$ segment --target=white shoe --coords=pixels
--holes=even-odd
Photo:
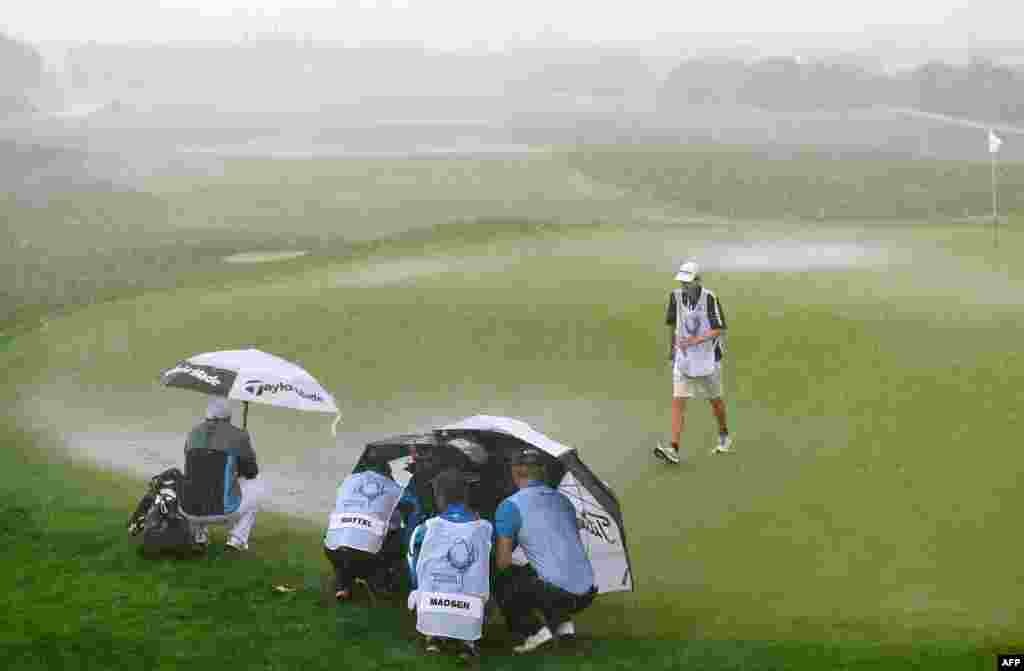
[[[724,437],[720,434],[718,444],[711,450],[712,454],[718,454],[731,452],[732,439],[730,435],[726,434]]]
[[[679,464],[680,460],[678,454],[678,450],[671,448],[672,447],[666,448],[659,442],[653,451],[654,455],[671,464]]]
[[[572,620],[564,622],[556,627],[555,634],[558,638],[569,637],[575,636],[576,631]]]
[[[553,636],[548,626],[544,626],[534,634],[527,637],[522,644],[513,648],[514,654],[522,654],[534,651],[553,640]]]

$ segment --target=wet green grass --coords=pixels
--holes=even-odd
[[[623,494],[641,591],[621,599],[632,632],[674,636],[694,633],[676,623],[695,607],[719,609],[715,619],[694,623],[701,635],[750,634],[776,621],[791,629],[826,630],[835,619],[871,628],[893,619],[979,638],[1011,631],[1017,611],[995,606],[1021,577],[1011,554],[988,558],[983,578],[973,574],[977,544],[996,540],[1014,514],[1007,502],[1017,458],[1008,441],[1018,418],[1010,391],[1023,363],[1016,352],[1016,282],[1005,280],[1002,301],[990,290],[976,306],[967,295],[952,301],[939,277],[910,265],[884,272],[866,268],[807,273],[720,273],[713,279],[731,318],[730,402],[740,455],[714,461],[705,454],[714,436],[706,407],[695,404],[684,447],[695,456],[685,468],[667,472],[649,458],[649,448],[667,427],[668,378],[662,321],[671,270],[655,256],[669,232],[591,232],[577,241],[583,252],[567,255],[572,236],[502,241],[499,247],[515,249],[515,262],[501,267],[490,242],[460,247],[461,266],[394,284],[360,280],[361,266],[338,264],[271,283],[240,284],[224,290],[196,289],[115,302],[51,323],[38,340],[17,350],[25,372],[47,360],[28,396],[56,409],[72,427],[101,414],[105,423],[159,432],[178,432],[196,413],[192,397],[154,388],[155,373],[184,354],[252,344],[300,362],[333,389],[347,419],[342,431],[400,432],[441,415],[453,418],[481,411],[524,417],[559,439],[579,447],[586,459]],[[265,458],[283,469],[305,451],[329,446],[323,423],[260,409],[258,434]],[[364,261],[371,267],[400,268],[413,262],[405,251]],[[933,252],[935,267],[963,267],[956,257]],[[986,446],[984,460],[970,458],[960,442]],[[610,633],[620,625],[596,616],[592,626]],[[616,250],[618,265],[600,263],[606,250]],[[704,242],[677,230],[679,244]],[[759,571],[748,568],[750,551],[757,551]],[[996,274],[976,280],[999,286]],[[359,448],[343,433],[344,450]],[[590,248],[605,236],[605,250]]]
[[[1024,363],[1019,353],[1020,235],[1008,225],[995,251],[988,230],[975,226],[819,225],[767,221],[688,224],[668,202],[664,221],[650,218],[651,201],[623,196],[617,211],[648,212],[620,222],[586,223],[587,203],[566,208],[578,217],[562,226],[552,209],[522,207],[534,216],[436,227],[417,220],[418,231],[339,252],[218,275],[183,272],[179,288],[129,295],[58,319],[9,341],[3,356],[15,404],[24,421],[50,428],[45,440],[103,425],[139,432],[180,433],[196,418],[197,399],[156,387],[156,374],[185,354],[250,344],[301,362],[335,393],[346,419],[337,449],[359,454],[360,441],[482,411],[519,417],[580,450],[585,460],[619,492],[627,521],[638,591],[604,597],[579,622],[601,640],[625,637],[674,639],[670,646],[635,644],[599,643],[602,669],[649,655],[653,664],[730,668],[872,667],[945,662],[951,668],[988,665],[990,652],[1019,644],[1023,578],[1014,539],[1018,417],[1014,391]],[[721,459],[706,455],[714,434],[707,406],[694,405],[684,444],[692,459],[671,471],[650,459],[650,446],[667,432],[669,379],[662,319],[674,264],[692,253],[711,260],[708,281],[724,300],[731,328],[727,390],[738,454]],[[302,474],[331,443],[324,422],[259,407],[254,431],[267,468]],[[282,560],[274,547],[303,548],[288,564],[310,585],[321,572],[316,523],[296,522],[292,529],[258,527],[253,543],[263,567],[225,587],[225,602],[254,586],[255,574]],[[875,246],[891,253],[890,265],[808,271],[791,249],[839,242]],[[95,565],[41,564],[50,573],[110,572],[110,584],[147,584],[119,528],[96,548]],[[136,492],[112,495],[104,489],[67,532],[72,545],[127,516]],[[315,632],[342,631],[315,608],[313,588],[295,597],[295,619],[313,622],[307,649],[291,648],[280,660],[328,655]],[[404,663],[411,652],[387,652],[389,637],[404,626],[397,613],[376,614],[367,655],[379,664]],[[31,611],[21,652],[65,626],[52,608]],[[30,502],[31,478],[12,466],[3,488]],[[756,251],[778,265],[756,271],[732,267],[729,260]],[[269,625],[260,611],[270,592],[245,609],[250,636]],[[171,646],[175,631],[153,629],[140,639]],[[250,645],[244,657],[257,667],[278,664]],[[121,624],[113,613],[92,631],[111,637]],[[102,476],[73,470],[67,481],[86,487]],[[34,510],[63,510],[68,500],[43,497]],[[42,593],[38,577],[21,587],[23,603]],[[23,553],[50,553],[35,536]],[[59,617],[96,609],[82,600]],[[172,586],[187,569],[174,567],[163,578]],[[141,591],[125,598],[136,610],[146,604]],[[180,606],[194,609],[202,596],[193,590]],[[291,645],[283,633],[266,648]],[[477,204],[480,218],[499,211]]]
[[[121,668],[127,659],[153,669],[214,669],[229,664],[250,669],[330,669],[342,664],[375,669],[454,668],[450,659],[426,659],[415,645],[411,619],[400,605],[383,601],[373,608],[363,595],[343,608],[330,603],[325,565],[317,562],[312,528],[265,513],[259,523],[260,545],[250,556],[226,557],[218,545],[204,558],[189,560],[144,560],[125,534],[123,523],[143,484],[25,446],[46,443],[47,436],[31,436],[5,421],[0,429],[0,538],[6,547],[0,561],[5,607],[0,616],[0,647],[8,670]],[[958,642],[921,641],[911,646],[865,641],[793,641],[771,636],[755,639],[701,638],[679,641],[623,640],[618,637],[584,638],[575,649],[550,651],[538,656],[517,659],[508,653],[510,642],[499,627],[483,645],[487,669],[633,669],[640,658],[648,668],[818,668],[823,664],[836,669],[903,668],[908,663],[943,669],[987,668],[991,654]],[[284,595],[273,591],[274,585],[286,585],[296,591]]]
[[[991,215],[991,172],[987,154],[981,153],[983,137],[979,132],[979,154],[976,162],[878,156],[878,152],[855,154],[849,152],[778,147],[771,150],[716,144],[676,146],[671,145],[583,148],[571,153],[570,163],[593,180],[704,213],[748,219],[785,218],[816,220],[869,219],[883,221],[897,219],[940,220]],[[999,167],[1000,197],[1004,211],[1019,211],[1024,205],[1024,167],[1017,162]]]

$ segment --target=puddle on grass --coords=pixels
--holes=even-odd
[[[272,251],[250,252],[243,252],[230,255],[223,258],[224,263],[242,264],[274,262],[298,258],[308,254],[308,250],[300,250],[296,251]]]
[[[662,267],[674,268],[685,259],[696,259],[705,271],[752,272],[790,272],[836,270],[860,268],[882,267],[902,261],[906,254],[899,249],[880,242],[868,244],[854,242],[804,239],[742,241],[696,240],[690,237],[680,237],[676,231],[669,233],[634,233],[596,237],[589,240],[565,239],[558,242],[552,247],[552,254],[561,257],[593,257],[622,260],[634,259],[646,265],[653,262]]]
[[[808,271],[876,267],[888,265],[893,259],[891,251],[883,247],[848,243],[821,243],[794,242],[768,244],[762,243],[746,246],[737,245],[711,246],[696,250],[694,255],[703,260],[707,268],[743,272],[782,271]]]
[[[327,285],[335,288],[350,287],[384,286],[437,275],[447,272],[453,268],[456,259],[425,259],[411,257],[379,262],[363,267],[349,269],[333,273]]]
[[[388,286],[419,281],[450,273],[459,273],[468,281],[483,274],[500,273],[533,257],[634,260],[646,265],[653,261],[660,266],[673,268],[684,259],[696,258],[707,272],[807,272],[861,268],[884,267],[901,261],[904,255],[880,244],[872,245],[842,242],[816,242],[800,240],[771,243],[711,243],[688,240],[666,241],[664,236],[631,233],[627,235],[598,236],[588,240],[568,239],[547,242],[543,245],[531,245],[527,240],[510,249],[507,243],[503,254],[487,254],[475,249],[463,256],[453,255],[433,258],[411,257],[381,260],[368,265],[331,270],[326,279],[317,282],[318,286],[341,288]]]
[[[250,413],[249,424],[267,493],[264,508],[320,523],[333,506],[337,485],[349,474],[368,443],[393,435],[422,432],[476,413],[500,414],[518,417],[559,440],[580,449],[595,472],[607,479],[621,467],[626,455],[617,450],[604,451],[609,429],[600,428],[599,416],[607,414],[602,405],[585,400],[544,398],[542,388],[524,388],[524,400],[488,402],[463,398],[435,399],[425,404],[399,395],[388,408],[354,407],[334,438],[330,434],[328,417],[307,413],[273,412],[281,409],[261,407]],[[56,387],[41,387],[33,396],[32,405],[22,406],[19,414],[34,428],[47,431],[66,450],[105,469],[125,473],[146,480],[168,468],[183,469],[185,433],[197,422],[195,399],[186,398],[154,417],[151,409],[168,403],[160,392],[123,394],[109,391],[94,396],[91,407],[72,407],[70,397],[59,398],[62,392]]]
[[[261,408],[251,414],[249,423],[267,495],[263,508],[318,522],[333,508],[337,485],[351,472],[367,443],[392,435],[425,431],[432,427],[451,422],[466,415],[438,410],[416,411],[410,409],[361,416],[358,429],[345,431],[345,424],[340,425],[336,439],[330,435],[326,416],[299,413],[289,422],[287,413],[267,413],[268,408]],[[102,468],[135,476],[146,480],[167,469],[184,467],[184,443],[187,432],[197,420],[191,407],[168,407],[166,416],[145,418],[100,411],[105,407],[131,411],[159,403],[160,394],[140,394],[129,404],[117,393],[104,393],[93,408],[70,408],[67,398],[60,402],[54,388],[41,388],[30,407],[22,407],[20,414],[32,428],[48,431],[71,455],[84,458]],[[140,485],[139,497],[145,487]]]
[[[334,447],[308,450],[281,461],[275,460],[273,455],[260,456],[261,477],[265,483],[267,494],[264,508],[318,521],[333,507],[336,486],[351,470],[363,450],[361,445],[350,449]],[[103,468],[149,478],[169,468],[184,468],[183,448],[185,432],[146,432],[135,429],[118,430],[110,428],[91,428],[62,434],[63,444],[74,454],[82,455]]]
[[[500,272],[520,262],[520,256],[496,256],[474,253],[462,257],[452,256],[427,259],[414,257],[382,260],[366,266],[333,270],[323,284],[333,288],[375,287],[392,285],[435,277],[447,273],[458,273],[465,276],[469,279],[479,274]]]

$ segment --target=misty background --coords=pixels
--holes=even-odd
[[[1012,135],[1024,121],[1024,49],[1011,30],[1020,11],[991,2],[888,5],[872,1],[847,9],[823,8],[797,0],[777,4],[665,9],[649,2],[637,2],[629,12],[600,5],[526,3],[515,8],[475,3],[362,2],[352,5],[316,1],[299,8],[265,1],[242,7],[221,0],[194,7],[182,2],[112,2],[87,7],[47,1],[14,9],[0,26],[0,134],[4,190],[23,194],[95,181],[125,185],[159,172],[216,170],[218,156],[448,155],[515,152],[546,145],[707,141],[765,147],[811,147],[835,151],[882,151],[903,156],[986,159],[982,128],[990,124]],[[1004,148],[1008,158],[1021,155],[1012,141]]]
[[[229,0],[203,3],[108,0],[87,5],[42,0],[7,9],[0,25],[0,185],[0,249],[4,249],[3,321],[50,300],[87,301],[103,287],[137,281],[125,267],[102,256],[101,271],[75,269],[84,250],[66,234],[77,221],[96,223],[123,246],[160,245],[174,259],[193,259],[198,253],[179,229],[203,225],[203,217],[220,217],[222,243],[202,245],[213,259],[256,230],[251,217],[280,220],[283,248],[327,248],[330,239],[300,240],[286,222],[330,204],[241,199],[228,214],[197,214],[191,204],[152,192],[152,177],[222,178],[231,160],[382,157],[502,159],[580,147],[686,147],[709,171],[685,178],[694,188],[721,191],[733,168],[717,169],[707,146],[736,147],[756,158],[810,160],[825,181],[833,175],[874,169],[859,160],[969,161],[988,169],[987,130],[994,127],[1004,139],[1000,161],[1024,160],[1024,46],[1013,34],[1022,10],[997,2],[899,4],[868,0],[851,8],[824,7],[804,0],[667,7],[643,0],[623,6],[573,3],[368,2],[341,4],[317,0],[302,9],[258,1],[241,8]],[[652,174],[608,177],[641,192],[658,189],[666,167],[650,166]],[[155,266],[139,253],[139,277],[163,271],[170,280],[175,262]],[[977,216],[977,204],[956,208],[936,202],[930,210]],[[812,211],[843,210],[824,202]],[[920,188],[909,184],[910,196],[920,200]]]

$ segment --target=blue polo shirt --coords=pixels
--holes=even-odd
[[[575,508],[566,496],[540,481],[530,481],[526,487],[506,499],[498,506],[495,516],[495,530],[498,537],[511,538],[524,552],[530,564],[543,581],[574,594],[582,595],[594,586],[594,572],[580,538]]]

